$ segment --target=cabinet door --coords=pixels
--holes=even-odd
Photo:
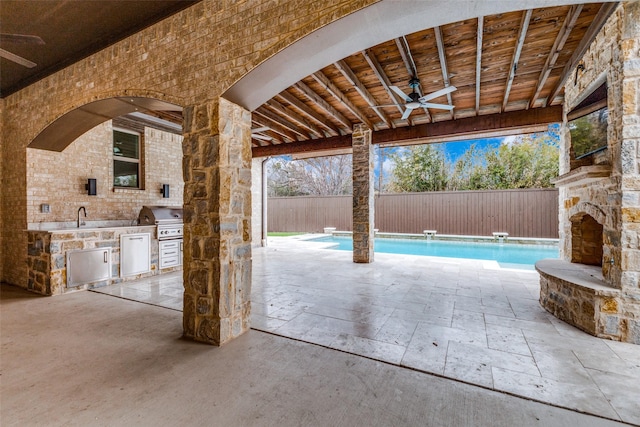
[[[100,248],[81,250],[76,250],[67,252],[67,287],[75,287],[86,284],[99,281],[107,280],[111,278],[111,247]]]
[[[143,233],[139,234],[135,234],[121,235],[120,262],[120,276],[123,277],[148,272],[151,270],[150,259],[150,233]]]

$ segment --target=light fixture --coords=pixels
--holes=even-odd
[[[163,198],[169,198],[170,196],[170,185],[168,184],[162,184],[162,189],[161,187],[160,193],[161,193]]]
[[[97,180],[93,178],[89,178],[87,184],[85,184],[85,189],[87,190],[87,194],[91,196],[93,196],[97,195]]]

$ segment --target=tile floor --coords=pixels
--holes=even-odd
[[[532,271],[500,269],[494,262],[384,254],[377,254],[373,264],[354,264],[350,252],[322,249],[322,245],[295,238],[270,238],[269,247],[253,251],[252,328],[354,354],[579,411],[629,423],[640,425],[640,346],[595,338],[556,319],[538,305],[538,274]],[[102,288],[98,292],[178,310],[182,310],[182,276],[179,272],[150,279]]]

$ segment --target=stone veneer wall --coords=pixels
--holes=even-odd
[[[604,26],[582,59],[584,70],[572,75],[565,87],[565,123],[563,127],[560,171],[561,175],[576,176],[571,180],[560,178],[560,226],[561,258],[570,262],[572,250],[571,221],[587,213],[603,226],[603,240],[602,273],[605,285],[618,290],[618,296],[606,305],[606,310],[595,314],[602,317],[596,320],[594,334],[628,342],[640,343],[640,25],[640,2],[628,2],[620,5]],[[582,98],[602,83],[604,78],[607,82],[609,115],[608,148],[589,159],[592,163],[576,162],[571,157],[570,135],[566,123],[566,114],[579,103]],[[599,305],[588,293],[579,293],[567,299],[566,304],[577,306]],[[554,293],[545,291],[549,287],[541,286],[541,304],[550,310],[554,299],[562,298],[563,291],[559,288]],[[602,176],[602,170],[610,170],[609,176]],[[579,178],[581,171],[584,178]]]
[[[355,125],[353,130],[352,139],[353,153],[352,157],[353,169],[353,261],[357,263],[369,263],[374,261],[374,216],[375,210],[374,206],[375,200],[373,180],[373,161],[374,157],[371,139],[372,132],[364,125]]]
[[[213,103],[187,109],[185,116],[185,138],[183,144],[185,168],[185,201],[184,230],[185,234],[184,259],[191,264],[184,272],[184,314],[183,327],[185,336],[195,340],[221,345],[249,330],[250,299],[252,270],[251,261],[251,112],[221,98],[219,103]]]
[[[30,228],[38,228],[39,223],[67,223],[73,227],[76,223],[78,208],[83,205],[87,210],[86,224],[96,221],[123,221],[123,225],[134,225],[142,205],[182,206],[183,198],[182,153],[182,136],[146,127],[142,136],[143,166],[142,189],[113,188],[112,125],[110,120],[81,136],[61,152],[56,152],[37,149],[27,149],[27,191],[29,195],[27,203],[27,221]],[[97,196],[89,196],[84,188],[88,178],[97,178]],[[170,184],[170,198],[164,199],[160,193],[162,183]],[[41,213],[40,204],[50,204],[51,213]]]

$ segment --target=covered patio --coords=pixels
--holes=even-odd
[[[376,253],[376,262],[369,264],[352,263],[350,252],[323,249],[321,244],[295,237],[270,238],[268,247],[254,250],[251,324],[253,329],[342,352],[516,396],[609,419],[635,424],[640,423],[637,401],[640,390],[640,352],[636,345],[596,338],[559,320],[539,305],[539,275],[534,271],[501,269],[495,262]],[[175,275],[126,285],[100,288],[97,292],[176,310],[182,310],[182,276]]]

